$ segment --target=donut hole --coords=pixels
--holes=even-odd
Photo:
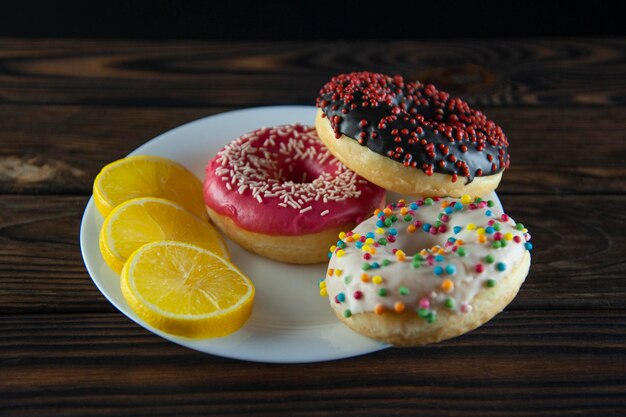
[[[283,162],[276,172],[275,178],[282,183],[289,182],[305,184],[312,182],[320,176],[324,171],[320,165],[314,161],[308,160],[298,160],[290,163]]]
[[[440,235],[432,235],[428,233],[421,232],[417,232],[419,237],[416,239],[408,239],[403,243],[401,248],[407,256],[412,256],[419,253],[423,250],[430,250],[434,246],[443,246],[445,243],[445,239]]]

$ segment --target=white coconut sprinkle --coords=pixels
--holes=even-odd
[[[293,172],[293,163],[305,160],[313,160],[320,164],[325,164],[332,156],[328,150],[321,150],[315,128],[296,125],[286,125],[273,128],[263,128],[239,138],[229,144],[219,152],[215,174],[224,182],[227,189],[231,190],[235,188],[239,194],[244,195],[248,193],[261,204],[264,198],[278,198],[277,206],[296,209],[303,213],[313,210],[312,206],[302,207],[309,201],[335,202],[358,197],[362,194],[357,184],[367,183],[335,159],[331,163],[337,168],[332,172],[324,172],[307,184],[307,173],[302,173],[301,182],[295,182],[290,178],[285,178],[283,169],[278,166],[286,164],[288,171]],[[260,138],[266,138],[260,147],[251,146]],[[330,210],[324,210],[319,216],[326,216]]]

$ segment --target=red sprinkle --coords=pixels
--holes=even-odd
[[[427,176],[437,172],[450,175],[452,182],[458,181],[458,176],[468,177],[490,175],[509,167],[508,140],[501,128],[479,111],[471,108],[468,103],[439,90],[431,84],[425,85],[419,82],[407,82],[399,75],[392,77],[382,74],[366,72],[355,72],[336,76],[323,86],[316,104],[328,118],[338,138],[348,130],[356,126],[363,132],[367,126],[368,131],[356,138],[364,147],[372,138],[383,142],[377,148],[381,154],[398,161],[406,166],[421,169]],[[347,112],[358,108],[367,109],[371,108],[377,111]]]

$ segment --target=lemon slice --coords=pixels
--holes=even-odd
[[[105,261],[115,272],[120,273],[128,257],[141,246],[151,242],[163,240],[173,240],[193,244],[214,252],[219,256],[228,260],[229,254],[225,244],[219,232],[206,221],[198,218],[179,204],[163,199],[151,197],[144,197],[127,201],[114,208],[105,220],[99,236],[99,244],[101,252]]]
[[[236,331],[244,324],[251,314],[255,291],[253,284],[234,265],[213,253],[199,247],[185,243],[169,241],[160,241],[144,245],[132,254],[123,268],[121,283],[122,292],[129,305],[138,316],[154,327],[170,334],[193,338],[221,337]]]
[[[97,176],[94,182],[93,189],[94,201],[100,213],[106,218],[114,207],[130,199],[140,197],[158,197],[167,199],[178,203],[199,217],[204,219],[208,218],[204,205],[201,181],[180,164],[165,158],[147,155],[138,155],[124,158],[106,165]]]

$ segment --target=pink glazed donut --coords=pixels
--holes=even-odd
[[[327,247],[334,242],[341,231],[351,228],[372,214],[375,209],[383,207],[385,200],[385,191],[354,173],[332,156],[319,139],[314,127],[294,124],[259,129],[241,136],[223,148],[207,165],[204,183],[204,198],[208,214],[214,223],[230,238],[245,248],[267,258],[289,263],[308,264],[327,261]]]

